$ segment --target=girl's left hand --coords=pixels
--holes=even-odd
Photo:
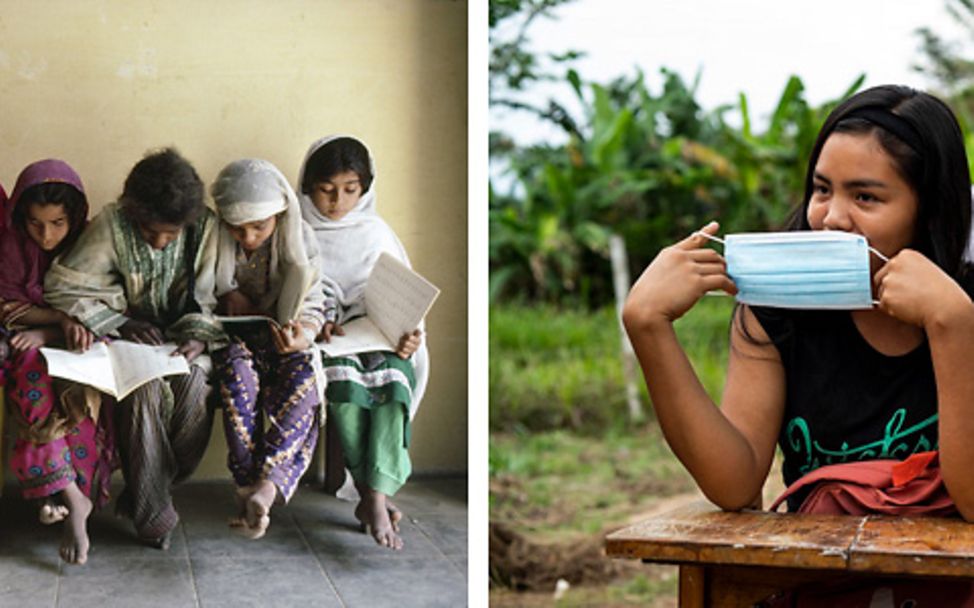
[[[969,312],[972,302],[962,287],[926,256],[914,250],[903,249],[886,263],[876,274],[873,280],[876,287],[876,295],[879,302],[878,308],[897,319],[924,328],[929,328],[932,324],[946,321],[959,312]]]
[[[46,343],[46,335],[43,329],[34,329],[17,332],[14,336],[10,338],[9,343],[15,353],[19,353],[44,346]]]
[[[412,332],[404,334],[401,338],[396,348],[396,353],[400,358],[405,359],[409,358],[419,347],[421,343],[421,338],[422,334],[421,330],[417,329]]]
[[[298,322],[292,320],[281,326],[279,330],[276,325],[271,325],[273,339],[278,353],[285,354],[302,351],[308,349],[311,345],[305,334],[304,327]]]

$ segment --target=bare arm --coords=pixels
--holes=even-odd
[[[624,307],[623,320],[641,366],[661,427],[670,446],[711,501],[724,509],[739,509],[753,504],[757,501],[771,462],[784,407],[784,374],[776,349],[770,344],[759,346],[747,342],[736,322],[731,336],[731,351],[722,409],[718,409],[702,386],[677,339],[671,323],[687,311],[709,289],[721,289],[733,293],[737,290],[725,273],[723,259],[714,251],[701,248],[706,240],[692,236],[662,252],[635,284]],[[750,312],[745,309],[744,316],[751,334],[758,340],[766,340],[766,336]],[[713,224],[705,229],[712,233],[718,228]]]
[[[923,255],[912,250],[903,250],[886,264],[876,275],[881,310],[897,319],[924,328],[929,341],[937,389],[938,405],[940,464],[944,482],[961,515],[968,521],[974,521],[974,478],[970,473],[974,466],[974,376],[970,365],[974,358],[974,304],[960,286]]]
[[[24,326],[31,327],[35,327],[51,325],[60,325],[66,320],[71,319],[66,314],[56,309],[37,306],[32,306],[21,315],[17,317],[17,323]]]

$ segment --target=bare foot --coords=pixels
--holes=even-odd
[[[65,525],[59,552],[61,557],[66,563],[82,565],[86,563],[89,546],[89,540],[86,529],[87,519],[92,509],[92,504],[90,500],[75,484],[73,482],[63,490],[62,495],[69,513],[65,520]]]
[[[365,532],[372,535],[377,544],[395,550],[400,550],[404,547],[402,539],[398,534],[391,519],[391,515],[385,495],[370,488],[364,488],[364,492],[360,492],[362,498],[355,510],[355,516],[362,525]],[[396,521],[401,520],[401,511],[400,516]]]
[[[238,528],[247,528],[246,511],[246,505],[247,501],[254,492],[254,486],[242,486],[236,488],[234,495],[236,510],[236,514],[230,518],[228,523],[230,527],[239,532]]]
[[[393,531],[397,533],[400,532],[399,523],[403,516],[402,511],[386,497],[386,505]]]
[[[42,524],[49,525],[59,522],[65,519],[69,512],[67,507],[55,501],[49,497],[44,499],[39,508],[39,519]]]
[[[274,501],[277,496],[277,489],[273,482],[265,479],[258,482],[249,488],[238,490],[238,497],[244,489],[243,507],[244,505],[242,527],[238,518],[231,519],[231,527],[240,534],[250,539],[255,540],[264,536],[270,522],[269,514]]]

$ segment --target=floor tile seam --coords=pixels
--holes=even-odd
[[[196,608],[201,608],[200,594],[193,566],[193,562],[190,550],[189,541],[185,525],[178,526],[183,539],[184,551],[184,556],[187,563],[191,586],[193,592]]]
[[[56,577],[55,594],[53,606],[55,608],[59,607],[60,600],[61,588],[62,576],[64,565],[63,561],[59,556],[58,561],[58,568]]]
[[[316,550],[311,544],[301,523],[297,518],[292,515],[291,516],[302,540],[311,554],[318,568],[324,576],[340,604],[344,608],[348,608],[345,600],[334,581],[323,564]]]
[[[436,550],[442,558],[448,559],[447,555],[434,539],[433,539],[431,535],[426,532],[422,525],[416,522],[410,518],[413,524],[423,535]]]
[[[451,566],[458,575],[466,578],[466,573],[455,561],[447,559]]]

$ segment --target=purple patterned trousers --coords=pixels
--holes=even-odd
[[[320,402],[317,395],[311,353],[305,352],[278,354],[273,346],[253,345],[252,349],[241,338],[234,338],[230,346],[214,353],[215,377],[221,396],[225,434],[228,447],[228,465],[237,486],[246,486],[265,479],[272,481],[285,501],[290,499],[302,475],[310,464],[317,439]]]

